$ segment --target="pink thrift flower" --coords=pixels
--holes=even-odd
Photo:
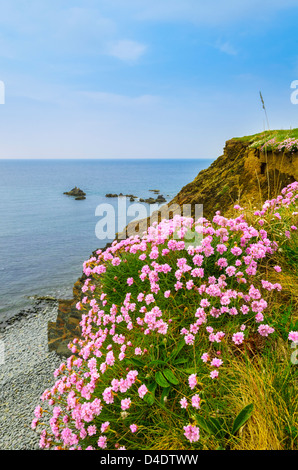
[[[242,343],[244,340],[244,333],[242,332],[238,332],[234,334],[233,335],[232,339],[235,344],[238,345],[242,344]]]
[[[96,434],[97,430],[96,425],[90,425],[89,427],[88,425],[87,431],[89,436],[91,436],[95,434]]]
[[[148,391],[148,390],[145,384],[141,385],[138,389],[138,393],[141,399],[142,398],[146,395],[146,394]]]
[[[281,272],[282,270],[280,266],[274,266],[274,270],[277,272]]]
[[[101,432],[104,433],[108,428],[110,424],[108,421],[103,423],[102,422],[101,428]]]
[[[221,359],[215,358],[211,361],[210,365],[216,367],[220,367],[223,363],[223,361]]]
[[[184,396],[180,401],[181,408],[186,409],[188,405],[188,404],[187,400]]]
[[[209,359],[209,357],[208,353],[204,353],[201,357],[202,361],[206,363]]]
[[[99,447],[103,449],[107,447],[107,437],[103,436],[100,436],[97,443]]]
[[[213,370],[212,372],[211,370],[210,376],[213,380],[214,379],[218,377],[219,373],[217,370]]]
[[[288,336],[288,339],[294,342],[298,342],[298,331],[291,331]]]
[[[131,432],[134,433],[138,430],[138,426],[135,424],[131,424],[130,427]]]
[[[195,374],[191,374],[188,378],[189,387],[192,389],[194,389],[197,384],[197,375]]]
[[[274,328],[270,327],[269,325],[263,324],[259,326],[258,331],[262,336],[267,336],[275,331]]]
[[[199,434],[199,428],[195,426],[191,425],[187,425],[189,426],[184,426],[183,428],[185,432],[184,431],[184,436],[191,442],[195,442],[199,440],[200,435]]]
[[[168,290],[164,292],[164,296],[165,298],[169,298],[170,294],[171,294],[170,290]]]
[[[127,283],[130,287],[132,285],[134,281],[132,277],[131,277],[127,279]]]
[[[201,400],[198,394],[197,394],[193,396],[192,399],[192,406],[197,409],[201,408],[200,407],[200,402]]]
[[[123,411],[129,409],[131,405],[131,400],[130,398],[126,398],[121,400],[121,408]]]

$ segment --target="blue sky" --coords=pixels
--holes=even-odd
[[[298,106],[291,102],[291,82],[298,79],[298,35],[297,30],[298,0],[262,0],[216,0],[208,2],[199,0],[53,0],[0,0],[0,80],[5,84],[5,104],[0,104],[0,123],[1,129],[0,158],[215,158],[221,154],[226,140],[236,136],[253,134],[267,127],[258,92],[263,93],[271,129],[298,127]]]

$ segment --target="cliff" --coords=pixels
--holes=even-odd
[[[222,155],[215,160],[207,169],[201,171],[193,181],[182,188],[172,202],[180,205],[187,204],[203,204],[204,217],[209,218],[213,216],[215,211],[220,210],[222,214],[227,215],[235,203],[245,204],[249,202],[254,205],[259,206],[267,200],[276,196],[284,186],[298,179],[298,152],[282,152],[252,147],[253,140],[232,139],[227,141]]]
[[[184,204],[191,204],[193,215],[196,204],[203,204],[203,216],[210,219],[218,209],[223,215],[227,215],[236,202],[242,205],[249,203],[258,208],[268,199],[277,196],[282,188],[290,183],[298,180],[298,142],[295,138],[298,131],[294,129],[293,131],[272,131],[241,138],[234,138],[226,142],[222,155],[215,160],[207,169],[201,171],[194,180],[185,186],[167,206],[175,205],[180,208]],[[81,287],[84,281],[84,275],[74,285],[72,300],[59,300],[57,321],[49,324],[48,331],[49,350],[54,350],[62,356],[70,355],[67,345],[72,338],[80,336],[80,315],[75,306],[82,296]],[[138,222],[138,227],[140,234],[148,228],[149,220],[144,219]],[[125,232],[117,235],[118,240],[130,235],[130,229],[136,230],[136,223],[131,227],[129,223]],[[156,214],[156,220],[159,220],[162,210]],[[288,144],[281,145],[286,139]]]

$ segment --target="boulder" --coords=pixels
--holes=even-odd
[[[67,192],[62,193],[65,194],[69,196],[74,196],[76,200],[77,199],[85,199],[86,193],[84,191],[77,187],[74,187],[74,188]]]

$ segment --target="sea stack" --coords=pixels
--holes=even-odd
[[[67,195],[75,197],[76,200],[79,200],[86,199],[86,193],[82,190],[79,188],[75,186],[74,188],[67,192],[62,193]]]

